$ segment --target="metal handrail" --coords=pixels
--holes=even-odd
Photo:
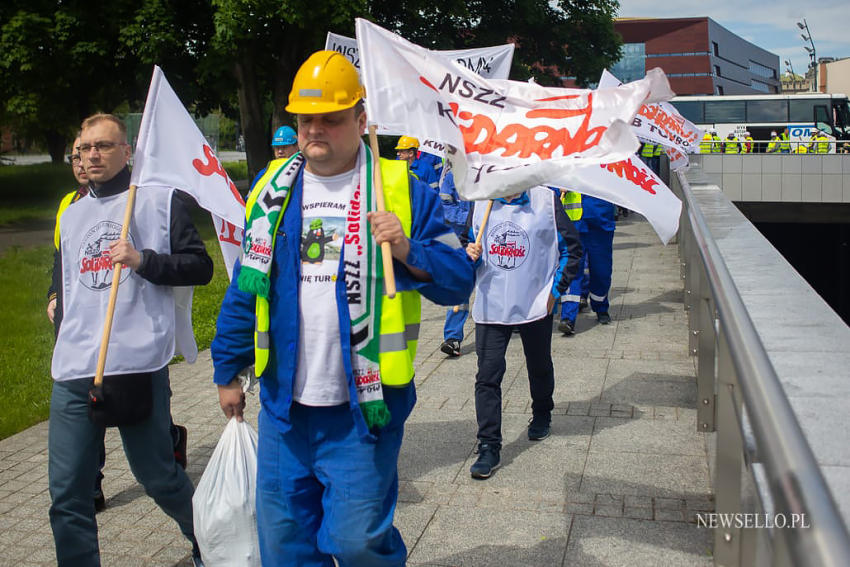
[[[793,540],[788,545],[796,565],[829,566],[845,566],[850,559],[850,537],[814,456],[744,304],[700,209],[695,202],[688,182],[683,173],[679,173],[681,188],[694,238],[707,275],[721,326],[727,338],[731,360],[737,374],[747,412],[758,446],[758,453],[764,463],[777,511],[792,514],[805,514],[811,519],[812,529],[784,530]]]

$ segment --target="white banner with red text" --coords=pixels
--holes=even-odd
[[[673,105],[668,102],[659,103],[642,105],[632,122],[635,133],[639,138],[670,148],[676,148],[681,154],[698,153],[699,149],[698,145],[704,132],[682,116]],[[599,88],[617,87],[624,84],[607,70],[603,70],[599,83]]]
[[[534,83],[486,79],[365,20],[357,19],[356,26],[369,122],[444,143],[459,195],[466,200],[490,199],[515,194],[539,184],[572,189],[629,207],[647,218],[664,241],[670,238],[670,226],[677,226],[680,205],[672,193],[669,200],[658,196],[670,189],[647,191],[634,183],[599,185],[582,179],[588,175],[594,180],[601,165],[629,160],[639,146],[629,124],[642,105],[668,99],[673,96],[663,72],[655,68],[642,80],[612,88],[589,90],[544,87]]]
[[[155,66],[141,123],[135,152],[131,180],[138,188],[159,186],[176,188],[192,196],[201,206],[212,214],[225,264],[230,278],[235,260],[239,258],[245,216],[243,199],[203,135],[167,81],[160,68]]]
[[[434,51],[484,77],[496,79],[508,79],[515,47],[513,43],[504,45],[456,50]],[[328,32],[324,49],[337,51],[347,57],[360,71],[360,57],[356,39]],[[422,137],[419,150],[443,158],[444,154],[443,144],[436,140]],[[377,134],[394,136],[406,135],[407,131],[390,131],[379,126]]]

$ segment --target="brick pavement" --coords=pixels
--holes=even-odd
[[[662,246],[648,224],[633,215],[619,225],[615,238],[612,325],[600,326],[587,312],[579,316],[575,337],[553,336],[556,383],[552,436],[541,442],[527,442],[524,429],[531,414],[526,373],[519,339],[511,342],[503,388],[503,466],[487,481],[472,480],[467,472],[475,457],[474,373],[476,364],[470,319],[461,358],[449,360],[439,351],[445,310],[425,301],[417,368],[418,403],[408,422],[399,466],[400,496],[396,522],[408,546],[410,566],[681,566],[711,565],[711,531],[695,526],[694,513],[713,509],[706,435],[695,432],[696,396],[694,360],[687,356],[687,322],[683,307],[676,246]],[[116,432],[108,431],[104,488],[108,510],[98,515],[103,566],[189,566],[189,548],[173,522],[148,499],[131,475]],[[47,513],[46,422],[0,442],[0,566],[21,567],[55,565]],[[209,353],[204,351],[195,365],[172,365],[173,411],[175,421],[189,428],[189,474],[196,484],[225,424],[211,380]],[[250,398],[247,416],[256,425],[257,398]]]

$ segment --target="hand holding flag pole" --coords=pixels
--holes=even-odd
[[[113,265],[113,275],[105,322],[94,381],[94,387],[98,388],[102,385],[109,341],[116,304],[119,285],[123,266],[119,261]],[[122,227],[120,235],[120,239],[126,239],[128,234],[130,221],[131,221],[133,212],[136,192],[137,189],[135,185],[131,185],[128,192],[128,198],[125,210]]]
[[[486,226],[494,202],[493,200],[489,200],[482,219],[482,222],[475,240],[475,245],[480,245],[481,243]],[[460,306],[457,305],[453,307],[453,312],[456,313],[458,312]]]
[[[378,126],[374,125],[369,125],[369,139],[374,161],[373,171],[378,211],[386,211],[379,157],[379,151],[376,131]],[[381,247],[383,264],[384,280],[384,285],[387,297],[391,299],[395,296],[396,292],[391,247],[389,242],[382,242]]]

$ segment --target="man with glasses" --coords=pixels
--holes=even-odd
[[[87,403],[95,371],[114,264],[124,265],[106,365],[106,381],[117,374],[149,379],[152,397],[150,414],[136,424],[118,426],[132,473],[164,512],[173,518],[192,545],[194,566],[202,565],[193,531],[191,482],[175,458],[170,430],[170,391],[167,365],[177,350],[188,353],[194,348],[190,312],[175,301],[175,287],[208,284],[214,267],[183,203],[172,189],[147,188],[138,191],[128,238],[120,239],[130,177],[128,165],[130,154],[125,125],[113,115],[98,114],[84,120],[77,149],[89,185],[86,194],[70,202],[57,216],[57,260],[54,266],[54,288],[58,291],[55,316],[60,321],[52,363],[53,387],[51,399],[48,446],[48,477],[51,500],[50,518],[59,566],[96,566],[100,564],[95,508],[90,494],[97,475],[98,452],[105,430],[88,419]]]

